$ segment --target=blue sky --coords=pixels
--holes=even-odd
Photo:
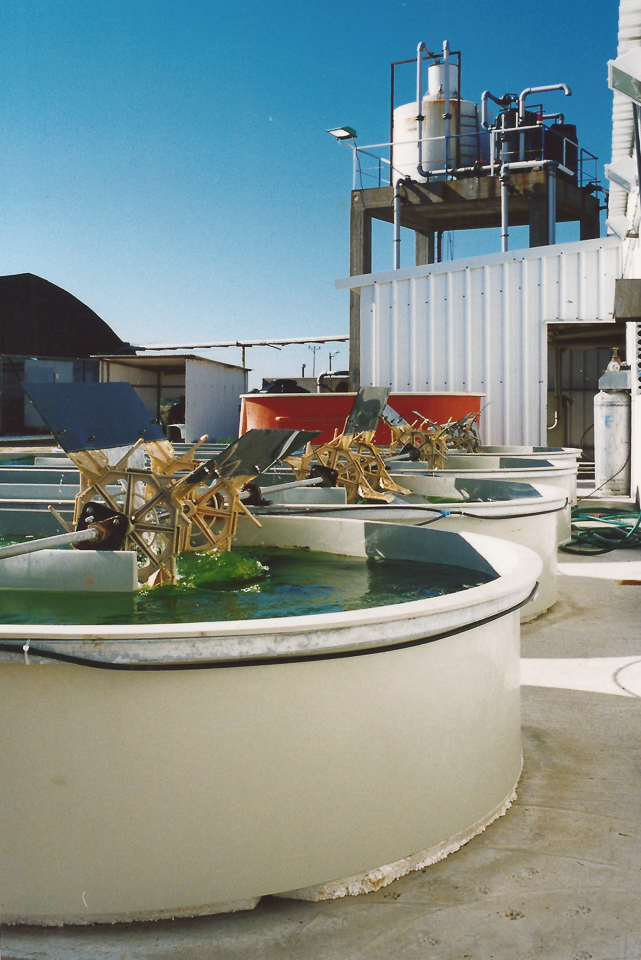
[[[592,0],[503,5],[481,0],[442,5],[406,0],[328,0],[322,3],[247,0],[235,5],[214,0],[48,0],[5,0],[0,11],[0,127],[0,273],[35,273],[67,289],[89,305],[125,339],[135,342],[244,339],[347,333],[348,297],[334,288],[334,279],[348,275],[351,151],[325,133],[328,127],[346,123],[356,128],[362,145],[389,139],[389,62],[412,58],[421,39],[435,50],[445,39],[462,52],[462,96],[477,101],[485,88],[498,95],[541,84],[567,82],[574,92],[571,100],[552,93],[544,103],[577,124],[580,144],[600,156],[600,172],[610,153],[611,99],[606,80],[606,61],[616,54],[618,4]],[[256,375],[298,375],[304,362],[311,371],[312,351],[305,347],[247,352]],[[454,237],[454,257],[499,250],[499,236]],[[391,268],[391,228],[376,229],[374,270]],[[399,80],[397,104],[414,98],[414,74],[410,67]],[[327,366],[328,346],[317,353],[317,372]],[[333,368],[347,366],[347,346],[342,346]],[[215,354],[228,362],[240,362],[239,350]],[[404,262],[411,263],[413,240],[404,238]],[[576,239],[571,227],[561,238]]]

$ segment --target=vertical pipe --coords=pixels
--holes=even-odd
[[[400,269],[401,263],[401,237],[400,233],[401,225],[401,200],[400,189],[401,179],[395,180],[394,193],[393,221],[394,225],[394,269]]]
[[[458,51],[457,58],[457,78],[456,101],[456,108],[457,112],[456,121],[455,159],[454,166],[456,168],[460,166],[462,161],[461,154],[462,143],[461,134],[461,55]],[[479,154],[480,157],[480,149]]]
[[[509,244],[508,217],[508,198],[507,181],[508,175],[507,170],[508,144],[504,133],[501,142],[501,164],[499,180],[500,180],[501,202],[501,252],[507,252]]]
[[[501,252],[508,252],[509,235],[508,230],[508,202],[507,179],[507,172],[502,169],[500,177],[501,197]]]
[[[519,151],[518,158],[521,162],[525,160],[525,138],[526,136],[524,132],[520,132],[518,135],[519,139]],[[519,119],[519,125],[521,122]]]
[[[633,119],[634,141],[635,152],[637,167],[638,184],[641,190],[641,148],[639,128],[640,109],[638,105],[633,103]]]
[[[554,345],[555,357],[555,418],[557,427],[560,420],[562,421],[561,426],[564,438],[566,434],[565,415],[563,404],[563,349],[556,341]]]
[[[394,183],[393,173],[394,143],[394,109],[395,87],[395,66],[393,62],[391,66],[390,103],[390,186]]]
[[[450,61],[449,56],[449,42],[444,40],[443,47],[444,79],[443,85],[444,105],[445,137],[445,178],[447,179],[449,175],[449,149],[450,127],[451,114],[450,111],[450,93],[449,70]]]
[[[425,48],[425,43],[419,42],[417,49],[417,59],[416,89],[417,109],[417,146],[418,162],[417,169],[419,176],[423,176],[422,167],[422,142],[423,138],[422,129],[422,123],[424,118],[422,112],[423,91],[422,76],[422,53]]]

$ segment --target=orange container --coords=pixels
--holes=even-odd
[[[322,431],[313,443],[323,443],[333,439],[335,430],[341,432],[354,402],[355,393],[291,394],[272,394],[261,393],[241,395],[241,407],[239,436],[254,428],[276,428],[318,430]],[[439,423],[460,419],[464,415],[479,412],[484,394],[470,393],[415,393],[390,393],[389,404],[410,423],[417,419],[417,414]],[[383,422],[376,432],[375,441],[383,446],[390,443],[390,430]]]

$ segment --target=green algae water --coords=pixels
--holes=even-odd
[[[178,561],[179,583],[141,591],[134,595],[32,591],[0,591],[0,622],[19,624],[127,624],[174,623],[244,620],[320,614],[400,603],[457,592],[485,583],[494,578],[470,570],[433,564],[345,557],[313,551],[270,547],[234,549],[231,553],[195,553],[182,555]]]

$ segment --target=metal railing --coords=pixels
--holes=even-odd
[[[580,188],[598,184],[598,157],[556,131],[553,126],[538,123],[506,128],[493,128],[468,133],[434,137],[423,137],[424,151],[426,144],[443,144],[438,153],[444,157],[460,155],[464,140],[473,139],[477,148],[480,138],[487,138],[489,145],[486,155],[472,165],[429,170],[431,177],[442,179],[469,176],[499,175],[502,163],[549,161],[558,162],[558,171],[573,179]],[[405,169],[392,168],[393,151],[400,147],[417,146],[416,139],[399,142],[374,144],[361,147],[351,143],[353,151],[353,189],[389,186],[408,175]],[[423,159],[423,165],[427,167],[432,161]],[[402,167],[406,168],[408,164],[403,162]]]

